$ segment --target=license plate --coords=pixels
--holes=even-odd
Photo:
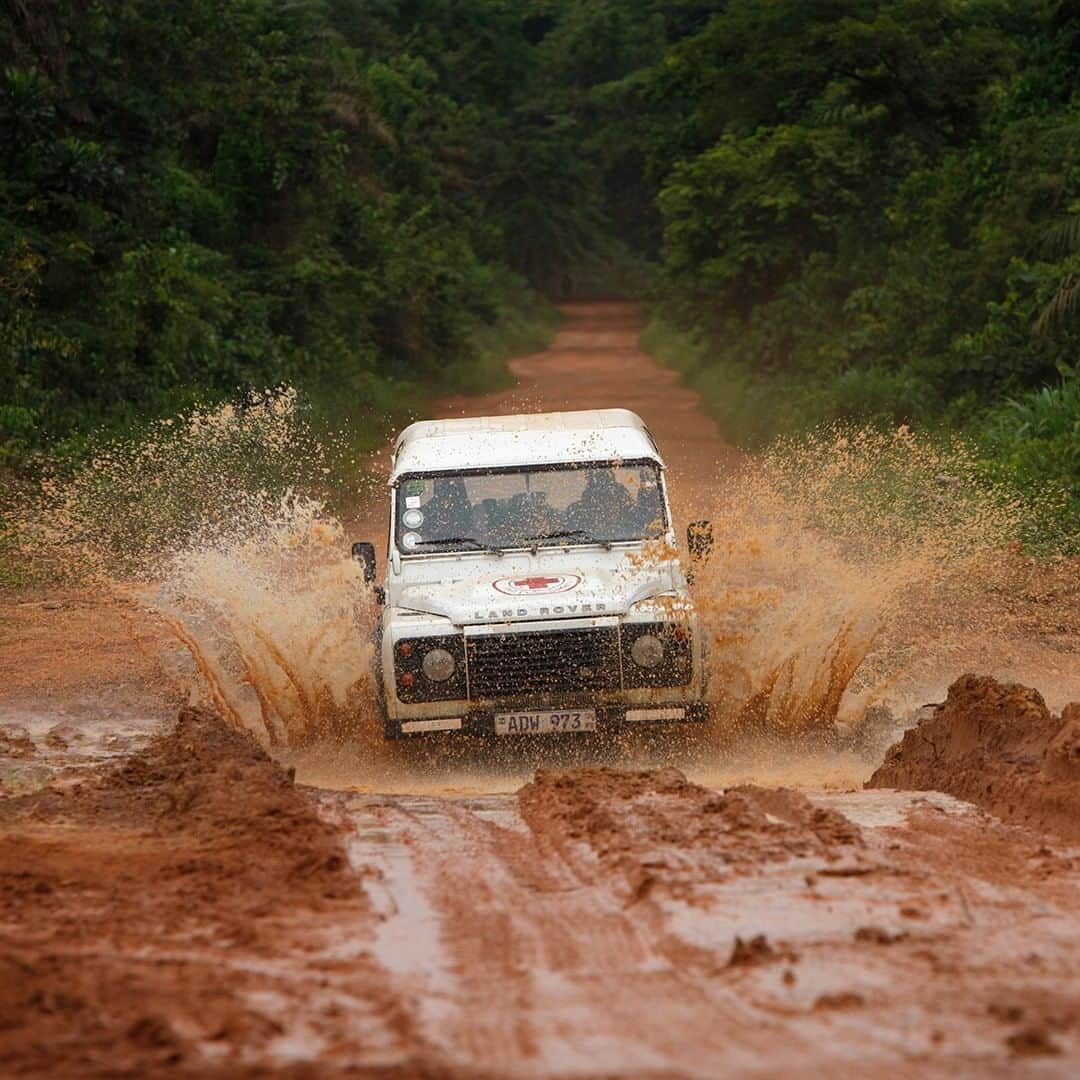
[[[500,735],[526,735],[596,731],[596,717],[595,710],[589,709],[560,711],[542,711],[496,714],[495,719],[495,734]]]

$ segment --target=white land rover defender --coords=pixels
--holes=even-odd
[[[660,453],[640,417],[623,409],[416,422],[398,436],[392,463],[390,534],[385,587],[377,592],[385,607],[376,629],[374,678],[388,738],[449,731],[502,735],[582,732],[617,726],[706,719],[704,643],[677,554]],[[689,527],[691,557],[701,558],[712,544],[708,522]],[[375,579],[375,551],[369,542],[352,545],[367,582]]]

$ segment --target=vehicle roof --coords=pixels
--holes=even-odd
[[[661,461],[656,445],[640,417],[627,409],[605,409],[502,416],[458,418],[416,422],[402,431],[396,442],[390,483],[408,473],[575,462],[646,459]]]

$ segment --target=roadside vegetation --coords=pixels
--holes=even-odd
[[[366,415],[373,431],[385,415],[417,411],[435,391],[484,387],[504,377],[497,354],[542,343],[554,326],[553,313],[529,282],[492,201],[523,211],[505,191],[518,169],[508,128],[517,55],[489,61],[475,28],[445,20],[439,29],[407,5],[263,0],[133,0],[117,5],[80,0],[62,6],[31,0],[2,9],[0,34],[0,465],[21,466],[40,449],[77,454],[85,434],[102,427],[113,430],[262,387],[292,384],[313,398]],[[484,4],[495,36],[520,38],[520,20],[496,19],[497,6]]]
[[[652,101],[678,103],[651,158],[662,228],[658,301],[644,344],[687,375],[728,436],[750,447],[825,423],[850,420],[963,433],[978,443],[988,472],[1031,491],[1048,485],[1057,491],[1055,537],[1067,546],[1080,544],[1080,70],[1080,6],[1072,2],[1012,4],[991,0],[890,0],[812,5],[731,0],[697,33],[673,45],[653,74]]]
[[[710,0],[225,0],[77,0],[64,6],[28,0],[0,12],[0,468],[16,477],[46,454],[77,459],[93,431],[122,432],[160,417],[274,386],[293,385],[335,429],[344,412],[362,443],[444,390],[486,390],[505,380],[504,354],[540,346],[554,325],[548,299],[618,292],[645,300],[653,316],[645,345],[687,375],[730,438],[752,447],[833,419],[965,433],[977,438],[989,471],[1062,492],[1065,535],[1077,527],[1080,437],[1080,4],[1075,0]]]

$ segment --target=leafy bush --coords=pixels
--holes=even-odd
[[[683,374],[687,383],[700,393],[703,407],[716,419],[724,436],[749,449],[764,447],[780,437],[819,430],[838,421],[856,419],[894,428],[914,416],[937,416],[931,388],[913,371],[848,370],[828,380],[799,376],[770,376],[734,361],[716,357],[707,337],[676,329],[659,317],[653,319],[642,336],[641,347]],[[977,448],[983,473],[1003,491],[1014,491],[1028,506],[1023,536],[1034,548],[1080,552],[1080,381],[1075,370],[1067,372],[1059,384],[1030,390],[973,415],[971,402],[962,429],[967,440]],[[923,426],[935,437],[946,438],[951,426],[932,420]]]
[[[1058,385],[1042,387],[1007,400],[990,411],[980,426],[979,436],[987,452],[987,466],[995,472],[1006,476],[1024,490],[1057,493],[1058,514],[1046,516],[1039,523],[1050,539],[1065,549],[1080,553],[1080,377],[1075,370],[1067,373]]]
[[[699,332],[681,331],[660,317],[654,317],[641,337],[642,348],[683,373],[688,383],[701,395],[704,408],[716,418],[724,436],[740,445],[756,448],[772,441],[776,436],[804,431],[839,420],[852,419],[896,426],[928,411],[927,402],[932,399],[933,389],[913,371],[892,371],[881,367],[851,368],[828,377],[802,373],[768,374],[730,355]]]

